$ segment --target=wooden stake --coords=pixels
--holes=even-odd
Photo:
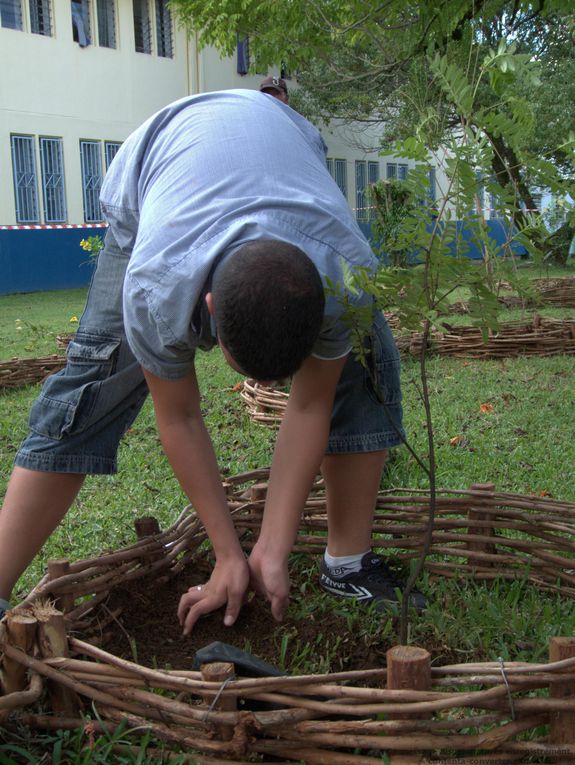
[[[409,690],[426,691],[431,690],[431,656],[427,650],[415,646],[399,645],[388,650],[386,654],[387,668],[387,689],[392,690]],[[424,754],[420,752],[391,753],[391,765],[420,765],[423,761]],[[408,719],[414,715],[404,713],[395,713],[389,715],[389,719]],[[417,714],[418,719],[432,716]]]
[[[566,711],[552,712],[550,716],[551,723],[549,740],[560,752],[562,745],[575,745],[575,711],[571,709]],[[549,650],[549,660],[554,662],[575,657],[575,637],[554,637],[550,639]],[[550,685],[550,698],[568,700],[573,706],[575,702],[575,681],[568,681],[560,683],[554,683]],[[554,760],[555,765],[573,765],[573,756],[566,753],[565,757]]]
[[[69,654],[64,615],[49,604],[35,606],[35,611],[38,621],[38,643],[40,654],[43,658],[67,658]],[[69,717],[79,715],[82,706],[79,696],[73,691],[50,679],[47,684],[51,702],[52,712]]]
[[[154,537],[162,533],[158,521],[155,517],[147,516],[135,520],[134,525],[137,536],[140,541],[150,537]],[[158,552],[150,553],[146,554],[146,562],[151,563],[163,558],[164,554],[164,548],[158,540]]]
[[[48,561],[47,568],[49,580],[55,580],[68,574],[70,566],[69,561],[62,559]],[[62,594],[53,593],[54,598],[57,610],[66,613],[72,610],[74,606],[74,595],[71,593],[60,593]]]
[[[25,612],[19,613],[17,609],[13,609],[6,612],[6,642],[28,654],[32,652],[36,636],[37,622],[32,614]],[[2,661],[1,686],[4,694],[8,694],[23,691],[27,686],[27,670],[26,666],[4,655]]]
[[[235,668],[233,663],[229,662],[213,662],[201,666],[202,680],[209,682],[214,682],[223,683],[234,678],[235,674]],[[203,693],[204,702],[210,707],[206,716],[209,721],[209,711],[215,709],[222,711],[235,711],[237,708],[236,699],[232,697],[224,697],[218,698],[217,691],[215,694],[209,693]],[[234,725],[214,724],[213,727],[216,737],[222,740],[229,740],[233,737],[234,729]]]
[[[161,533],[159,522],[155,517],[147,516],[135,520],[134,523],[136,533],[139,540],[143,539],[147,537],[156,535]]]
[[[475,537],[496,537],[493,526],[473,525],[473,521],[487,522],[490,517],[482,507],[470,507],[468,512],[469,524],[468,528],[469,540],[467,543],[467,547],[470,551],[495,555],[497,551],[495,544],[484,540],[485,539],[478,540],[472,538]],[[495,487],[492,483],[485,484],[473,484],[469,489],[473,492],[481,491],[486,493],[493,494]],[[488,561],[482,561],[483,566],[491,567],[495,563]],[[474,565],[473,559],[470,565]]]

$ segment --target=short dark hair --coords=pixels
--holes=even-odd
[[[258,380],[277,380],[291,376],[309,355],[319,334],[323,318],[325,302],[323,284],[317,269],[309,257],[300,249],[284,241],[263,239],[248,243],[227,257],[217,269],[212,290],[218,339],[244,373]]]

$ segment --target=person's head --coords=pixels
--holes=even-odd
[[[291,376],[309,355],[319,334],[323,318],[325,301],[322,280],[314,264],[306,254],[293,245],[277,240],[258,240],[246,244],[227,257],[217,269],[208,305],[214,316],[219,342],[236,367],[247,375],[261,381],[279,380]]]
[[[273,96],[284,103],[288,103],[289,99],[287,86],[285,80],[282,78],[274,76],[269,76],[262,81],[260,85],[260,92],[263,92]]]

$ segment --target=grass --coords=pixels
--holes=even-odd
[[[575,356],[474,361],[434,356],[428,361],[439,486],[448,489],[466,488],[473,483],[493,482],[497,490],[554,497],[575,502],[575,444],[572,415]],[[140,516],[153,514],[164,528],[171,524],[187,502],[173,476],[159,444],[150,401],[123,440],[119,456],[120,472],[115,476],[90,478],[66,518],[19,582],[15,597],[31,588],[44,572],[48,558],[87,558],[134,542],[133,521]],[[422,585],[432,596],[429,609],[411,625],[411,640],[421,645],[445,643],[465,661],[478,654],[489,659],[544,661],[550,636],[575,634],[575,608],[559,596],[543,595],[523,582],[463,585],[437,579]],[[203,396],[203,411],[224,473],[233,474],[270,464],[275,433],[250,421],[236,387],[241,378],[226,365],[218,351],[198,355],[198,373]],[[85,290],[0,297],[0,337],[4,358],[43,355],[56,352],[55,336],[75,329],[70,319],[81,314]],[[28,411],[39,389],[32,387],[0,393],[0,467],[3,485],[7,481],[15,450],[25,434]],[[410,441],[418,453],[425,455],[428,440],[418,388],[418,362],[408,358],[403,364],[405,422]],[[326,657],[339,651],[337,636],[312,646],[297,644],[297,635],[286,635],[277,663],[292,655],[292,671],[303,672],[322,668]],[[406,449],[394,450],[384,477],[386,487],[426,487],[426,478]],[[79,746],[79,733],[57,733],[41,739],[44,753],[59,745],[61,752]],[[375,629],[363,615],[349,611],[350,631]],[[27,762],[0,742],[0,763]],[[310,587],[306,589],[310,609],[319,607],[313,600],[315,569],[309,562]],[[51,762],[97,763],[103,759],[59,758],[53,752]],[[113,762],[152,762],[132,752]],[[39,739],[33,738],[13,745],[32,751]],[[567,312],[546,308],[541,315],[562,316]],[[305,599],[297,598],[293,608],[305,608]],[[98,740],[103,748],[110,745],[109,736]],[[97,745],[88,757],[96,757]]]

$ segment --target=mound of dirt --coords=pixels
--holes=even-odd
[[[167,583],[159,583],[145,579],[127,583],[114,589],[105,607],[112,612],[120,611],[102,646],[107,652],[149,667],[191,670],[196,652],[214,641],[220,641],[245,651],[275,667],[290,672],[323,672],[380,667],[385,664],[385,654],[392,644],[389,639],[380,640],[373,628],[363,631],[353,622],[359,620],[357,607],[353,616],[331,597],[292,577],[292,598],[287,616],[281,624],[274,620],[268,604],[261,598],[254,598],[244,606],[236,623],[230,627],[223,626],[223,609],[201,618],[190,636],[184,638],[177,617],[177,607],[181,595],[189,587],[206,580],[206,575],[198,570],[183,574]],[[398,619],[386,614],[382,619]]]

